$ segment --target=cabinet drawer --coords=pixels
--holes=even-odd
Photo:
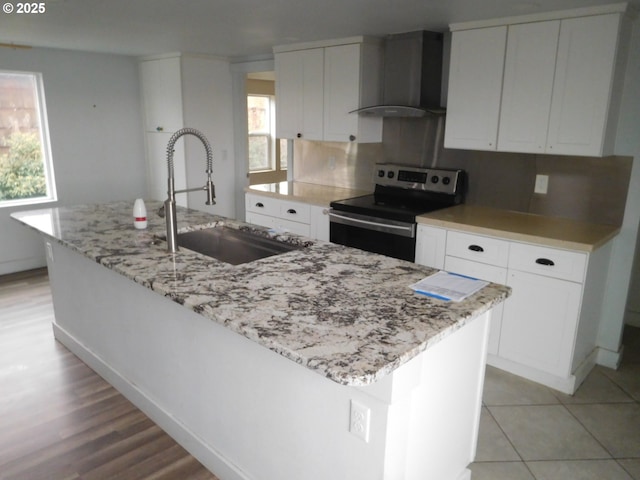
[[[582,283],[584,279],[587,261],[587,254],[533,245],[516,243],[512,243],[509,254],[509,269],[538,274],[550,277]]]
[[[246,217],[246,222],[249,223],[270,228],[273,228],[275,219],[274,217],[264,215],[251,212],[247,212]]]
[[[278,200],[271,198],[258,195],[246,194],[246,211],[264,215],[277,216],[279,215],[280,208],[280,204]]]
[[[306,237],[310,237],[310,225],[307,223],[302,223],[276,218],[274,218],[273,223],[273,227],[277,230],[288,232],[295,234],[301,235]]]
[[[310,222],[310,205],[296,202],[280,201],[279,204],[279,211],[277,215],[279,218],[291,221],[309,224]]]
[[[446,255],[467,259],[500,267],[506,267],[509,257],[509,242],[493,238],[453,231],[449,231],[447,235]]]

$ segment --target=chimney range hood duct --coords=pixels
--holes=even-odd
[[[383,79],[383,104],[361,108],[349,113],[382,117],[422,117],[428,114],[439,115],[444,115],[447,111],[440,106],[441,94],[443,51],[443,33],[418,31],[406,33],[391,35],[386,38],[385,43],[384,74]]]

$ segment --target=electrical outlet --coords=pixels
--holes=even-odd
[[[350,424],[349,431],[366,442],[369,442],[370,419],[371,413],[370,408],[354,400],[351,400],[350,419]]]
[[[329,170],[335,170],[336,166],[336,157],[334,156],[329,156],[328,161],[328,166]]]
[[[548,188],[549,176],[547,175],[536,175],[535,187],[534,188],[534,193],[541,194],[547,194]]]

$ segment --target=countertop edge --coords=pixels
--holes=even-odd
[[[332,201],[364,195],[371,193],[370,191],[354,188],[325,186],[303,182],[290,182],[294,185],[308,186],[310,188],[318,189],[329,188],[337,191],[343,191],[342,194],[327,195],[325,198],[321,198],[317,195],[311,194],[300,194],[295,192],[289,193],[284,193],[262,190],[248,186],[244,187],[244,192],[263,196],[285,200],[296,201],[316,206],[328,208]],[[274,184],[262,184],[265,185],[276,185]]]

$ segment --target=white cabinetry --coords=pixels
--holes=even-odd
[[[500,284],[507,284],[507,269],[509,250],[509,243],[503,240],[457,232],[449,231],[446,235],[445,261],[444,270],[458,273]],[[488,350],[489,354],[497,354],[500,342],[504,304],[502,303],[493,309],[491,316],[491,324]]]
[[[255,224],[320,240],[329,240],[329,223],[328,212],[326,208],[311,205],[301,202],[280,199],[247,193],[246,198],[246,222]]]
[[[286,52],[275,55],[276,89],[276,137],[281,138],[303,138],[309,140],[323,140],[323,133],[324,49],[310,49],[305,50]]]
[[[452,25],[451,65],[445,146],[451,148],[594,156],[613,154],[614,126],[620,97],[613,83],[623,75],[619,68],[624,62],[616,62],[625,4],[609,6],[564,12],[564,18],[542,20],[541,16],[531,17],[526,16],[500,20]]]
[[[381,63],[381,45],[378,40],[361,37],[318,43],[275,47],[276,95],[276,135],[280,138],[297,138],[322,141],[356,141],[361,143],[382,142],[382,118],[363,117],[349,112],[360,107],[379,103],[381,87],[380,81]]]
[[[610,111],[610,103],[618,104],[617,100],[612,103],[612,95],[620,92],[613,87],[621,19],[621,15],[617,14],[563,20],[561,25],[552,102],[551,107],[547,145],[547,152],[576,155],[604,155],[613,153],[615,128],[611,128],[608,119],[609,115],[618,113]]]
[[[496,150],[503,69],[507,27],[501,26],[491,28],[454,32],[452,39],[445,136],[445,147],[478,150]]]
[[[141,61],[139,67],[144,111],[145,137],[147,160],[147,180],[148,196],[153,199],[160,200],[167,198],[167,188],[168,170],[166,148],[169,139],[173,133],[184,126],[182,104],[181,61],[180,57],[170,57]],[[177,144],[174,156],[174,166],[175,186],[177,190],[186,188],[186,169],[184,148]],[[175,198],[178,205],[187,206],[187,196],[180,195]]]
[[[418,225],[416,262],[425,265],[508,285],[512,288],[512,294],[505,303],[492,311],[488,363],[567,393],[573,393],[595,364],[598,350],[596,344],[606,272],[611,246],[611,242],[591,253],[567,250],[442,228]]]
[[[504,75],[503,93],[500,114],[500,134],[498,140],[497,149],[501,151],[545,153],[551,98],[555,69],[555,62],[560,21],[548,21],[509,26]]]
[[[139,67],[144,116],[148,187],[147,197],[161,201],[167,198],[167,184],[168,172],[166,149],[170,137],[181,128],[190,127],[200,130],[210,142],[213,150],[213,179],[216,186],[217,204],[213,206],[205,206],[205,194],[199,191],[176,195],[177,204],[228,217],[235,217],[234,186],[234,170],[223,163],[233,160],[233,131],[231,94],[232,82],[228,61],[222,59],[197,55],[173,54],[140,58]],[[187,135],[179,139],[175,145],[174,164],[175,186],[176,190],[201,186],[206,182],[206,156],[202,143],[193,136]]]

